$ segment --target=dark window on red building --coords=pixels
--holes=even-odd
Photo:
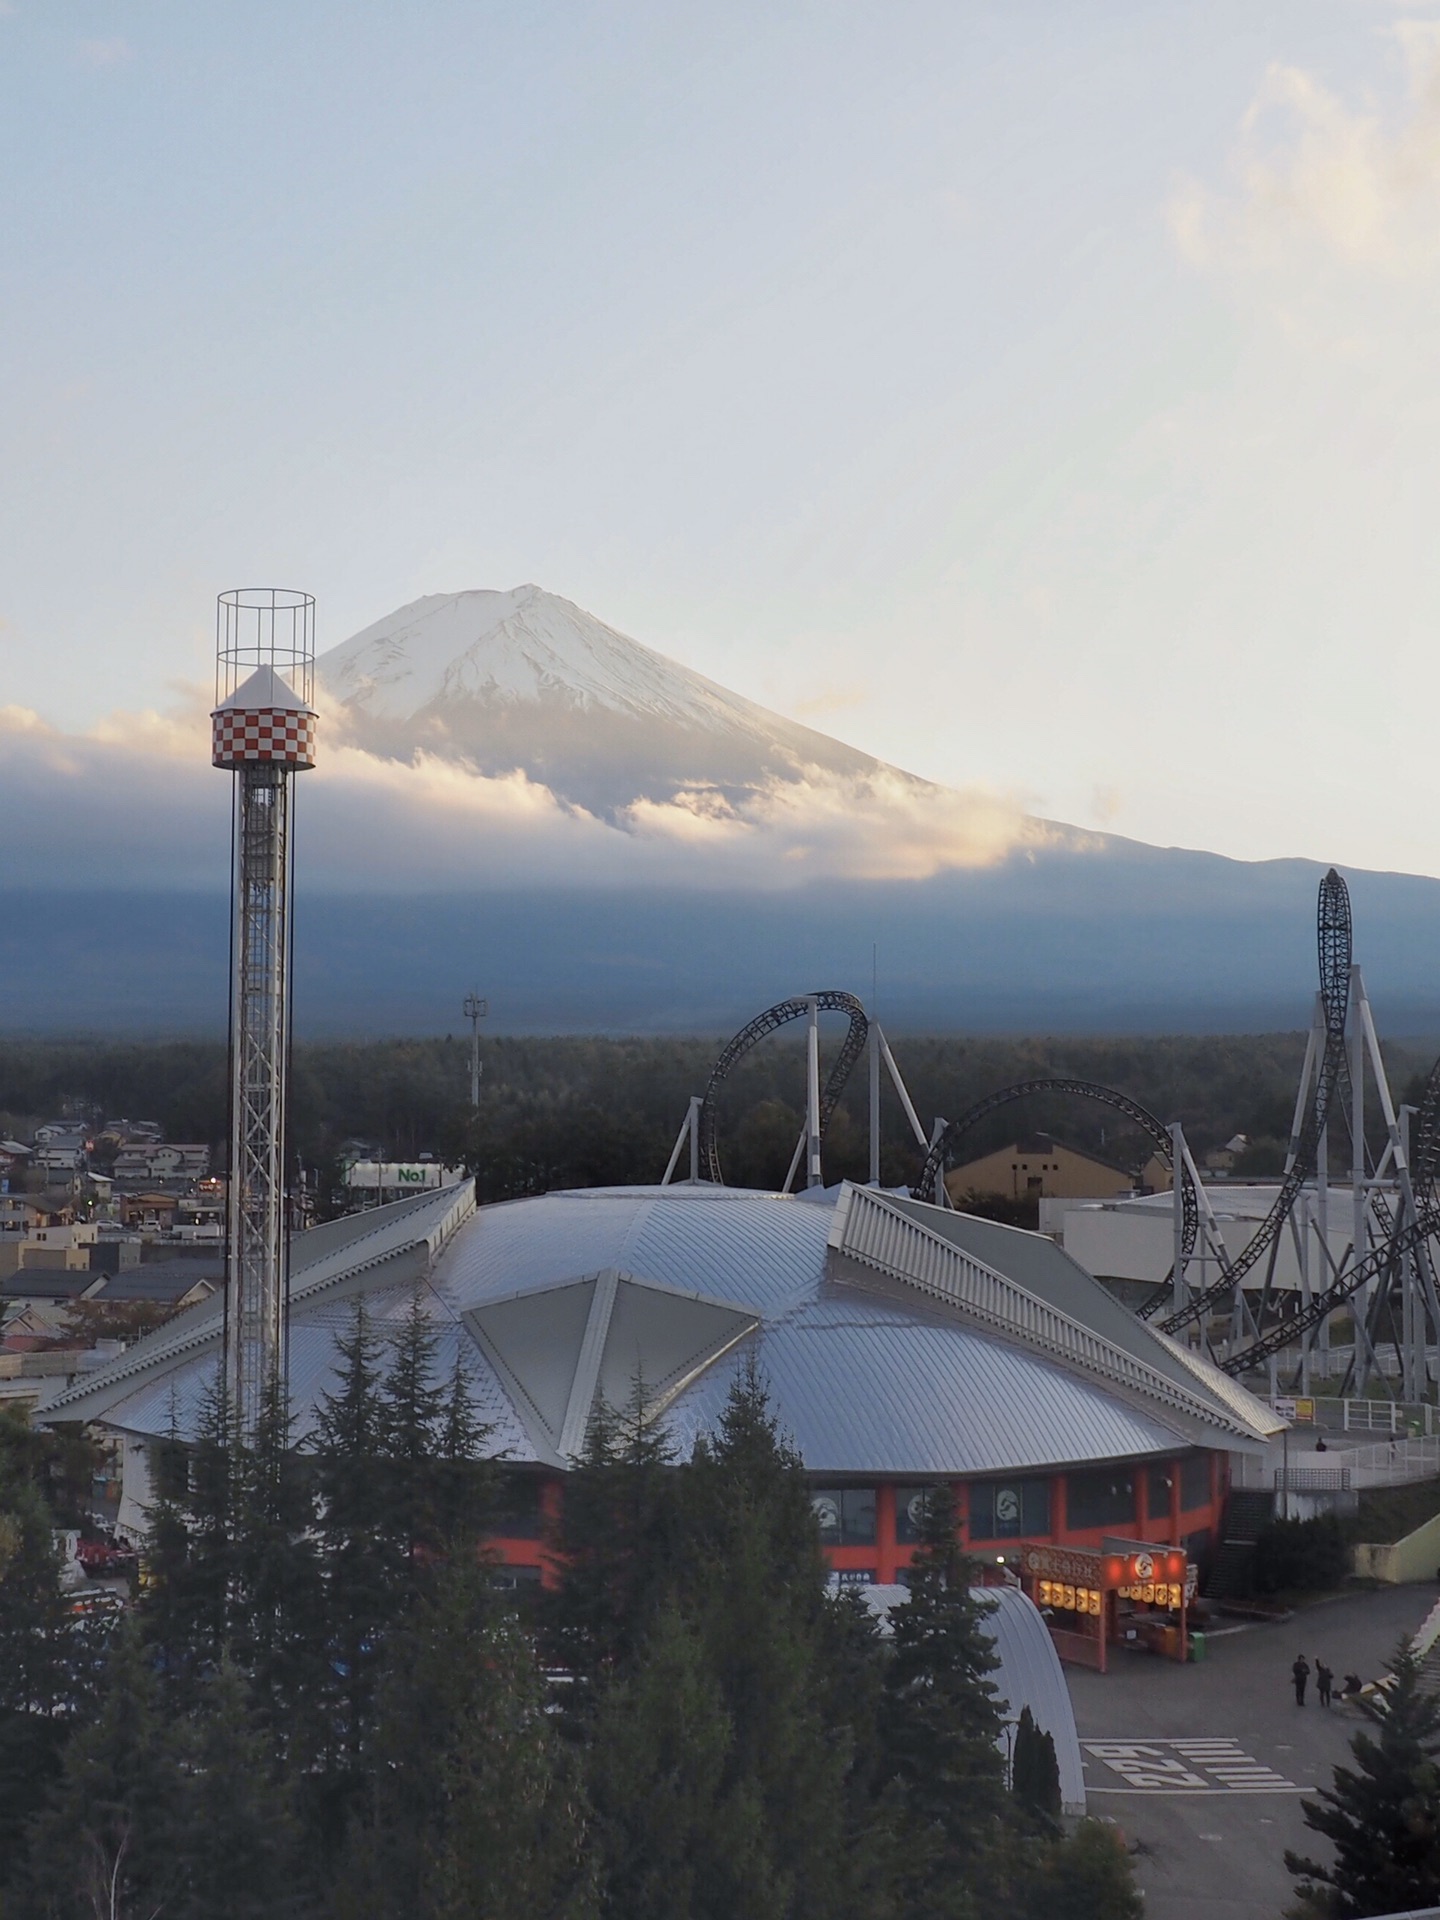
[[[895,1537],[898,1544],[914,1544],[920,1541],[926,1508],[935,1489],[927,1486],[898,1486],[895,1491]]]
[[[539,1539],[544,1532],[544,1516],[542,1504],[542,1483],[538,1477],[521,1474],[511,1474],[502,1482],[495,1530],[500,1536],[523,1539]]]
[[[874,1543],[876,1536],[876,1496],[874,1487],[864,1488],[829,1488],[812,1492],[812,1507],[819,1529],[822,1543],[828,1545],[866,1545]]]
[[[972,1540],[996,1540],[1048,1534],[1050,1530],[1050,1483],[1046,1477],[999,1482],[977,1482],[971,1484],[969,1492],[969,1533]]]
[[[1209,1504],[1211,1497],[1211,1456],[1206,1453],[1198,1453],[1185,1458],[1182,1464],[1181,1479],[1181,1504],[1183,1509],[1188,1511]]]
[[[542,1578],[541,1569],[537,1566],[498,1565],[491,1569],[490,1584],[494,1590],[511,1593],[525,1592],[539,1587]]]
[[[1067,1524],[1072,1531],[1105,1526],[1118,1527],[1133,1526],[1135,1521],[1135,1486],[1133,1474],[1115,1469],[1072,1473],[1067,1476]]]
[[[1151,1521],[1166,1519],[1169,1514],[1173,1475],[1178,1471],[1178,1462],[1163,1462],[1151,1465],[1147,1470],[1146,1487],[1147,1515]]]

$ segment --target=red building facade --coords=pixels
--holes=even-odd
[[[999,1562],[1027,1543],[1094,1548],[1117,1536],[1185,1549],[1190,1560],[1201,1560],[1218,1531],[1228,1486],[1228,1456],[1222,1452],[1195,1450],[1163,1460],[950,1481],[962,1543],[976,1555]],[[812,1500],[828,1562],[841,1582],[891,1584],[900,1579],[917,1549],[922,1503],[937,1481],[828,1477],[813,1484]],[[490,1544],[498,1562],[516,1584],[544,1579],[548,1574],[546,1540],[563,1504],[563,1475],[533,1476],[515,1480],[515,1519]]]

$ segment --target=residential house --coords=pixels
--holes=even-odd
[[[205,1177],[209,1170],[210,1151],[206,1145],[194,1143],[152,1143],[126,1146],[117,1153],[112,1170],[113,1179],[119,1183],[129,1182],[192,1181]]]

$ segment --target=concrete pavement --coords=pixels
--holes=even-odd
[[[1073,1666],[1066,1670],[1084,1753],[1090,1812],[1114,1819],[1138,1846],[1137,1878],[1146,1895],[1147,1920],[1281,1920],[1295,1884],[1283,1865],[1286,1846],[1325,1857],[1324,1844],[1304,1824],[1301,1802],[1305,1792],[1327,1785],[1362,1717],[1349,1708],[1318,1706],[1312,1674],[1305,1708],[1295,1706],[1289,1669],[1297,1653],[1323,1658],[1340,1683],[1346,1671],[1375,1679],[1400,1635],[1416,1629],[1436,1599],[1436,1587],[1426,1584],[1345,1596],[1302,1610],[1286,1625],[1259,1625],[1209,1640],[1206,1662],[1181,1666],[1145,1654],[1118,1652],[1106,1677]]]

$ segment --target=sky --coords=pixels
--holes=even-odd
[[[1440,875],[1440,811],[1431,802],[1440,615],[1440,12],[1365,0],[1046,3],[560,0],[332,0],[199,7],[181,0],[0,0],[0,709],[0,794],[32,804],[84,748],[111,793],[164,731],[122,716],[186,701],[210,678],[215,592],[245,582],[313,591],[325,647],[421,594],[534,581],[726,685],[918,774],[1079,826],[1255,859],[1290,854]]]

